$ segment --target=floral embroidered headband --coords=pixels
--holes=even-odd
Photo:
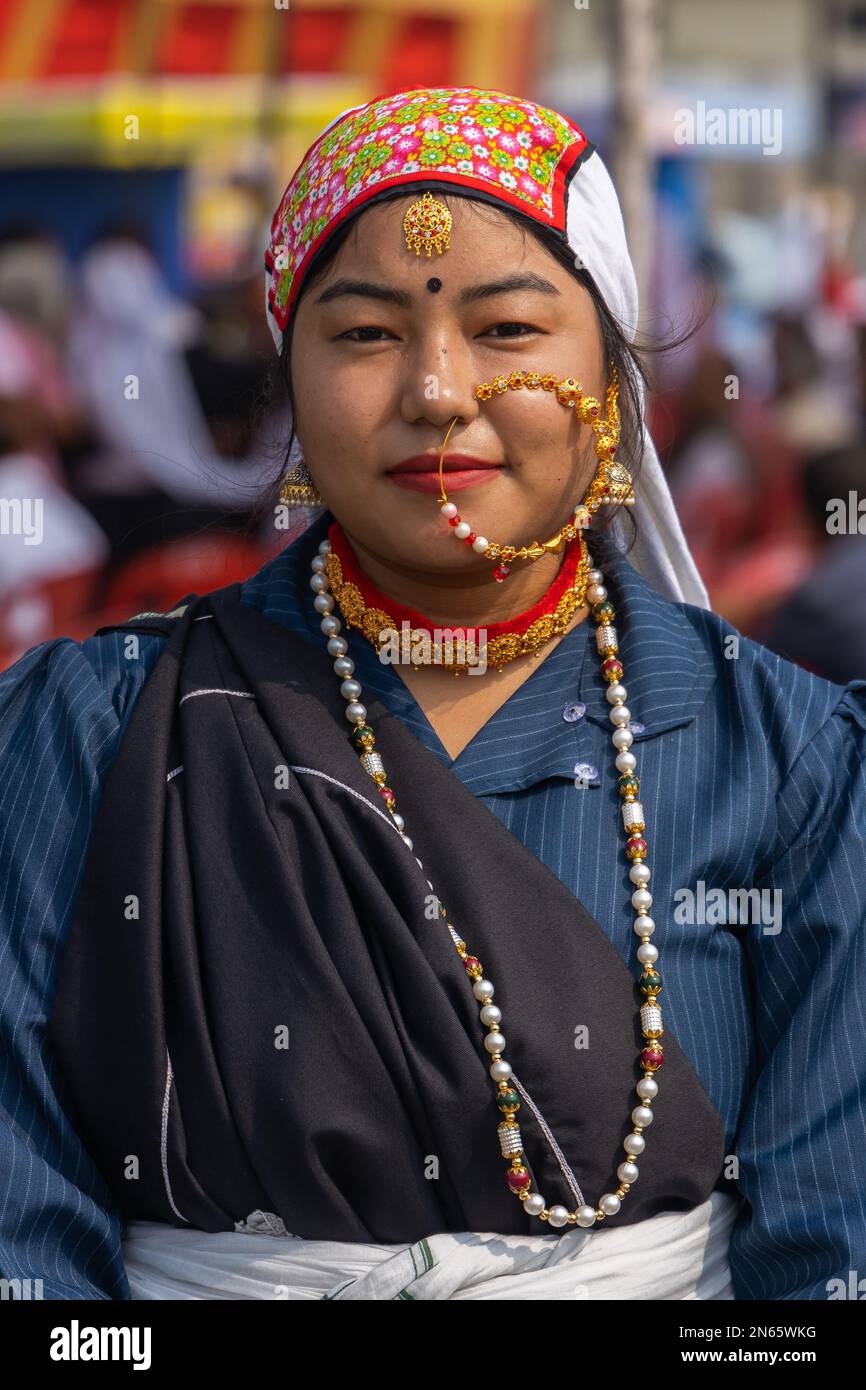
[[[566,196],[571,178],[594,147],[575,124],[552,110],[500,92],[473,88],[418,88],[379,99],[345,112],[329,125],[307,153],[288,186],[272,220],[270,243],[265,254],[267,315],[278,347],[306,272],[317,252],[346,217],[390,189],[411,193],[413,184],[432,184],[511,206],[566,235]]]

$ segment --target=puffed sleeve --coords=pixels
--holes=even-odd
[[[42,1280],[41,1297],[55,1299],[127,1299],[129,1291],[121,1255],[122,1222],[103,1181],[60,1107],[46,1040],[46,1019],[67,930],[72,921],[93,820],[102,786],[136,697],[160,650],[161,638],[142,635],[131,645],[127,634],[113,633],[76,642],[62,637],[35,646],[0,677],[0,1029],[0,1274],[8,1280]],[[30,1297],[38,1297],[38,1285],[30,1284]]]
[[[734,1151],[739,1164],[737,1186],[748,1201],[731,1240],[730,1259],[735,1296],[739,1299],[823,1300],[861,1296],[851,1290],[866,1269],[866,1187],[863,1182],[863,1145],[866,1134],[866,698],[866,680],[847,685],[831,715],[801,751],[778,790],[778,837],[771,864],[755,886],[781,893],[781,929],[767,933],[760,924],[749,926],[746,941],[753,979],[758,1071],[743,1114]]]

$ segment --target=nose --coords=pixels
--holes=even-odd
[[[410,424],[427,422],[443,430],[456,418],[459,424],[467,424],[479,414],[479,403],[473,394],[477,383],[474,379],[472,355],[462,337],[439,329],[432,342],[429,337],[419,342],[407,357],[402,396],[402,418]]]

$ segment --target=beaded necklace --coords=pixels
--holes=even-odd
[[[526,1093],[514,1076],[505,1054],[502,1009],[493,1002],[495,990],[482,965],[449,920],[440,899],[440,911],[480,1007],[479,1020],[487,1031],[483,1041],[502,1119],[498,1125],[500,1153],[510,1163],[505,1177],[509,1189],[521,1200],[527,1213],[556,1228],[572,1225],[590,1227],[617,1213],[640,1172],[636,1160],[645,1148],[644,1130],[653,1122],[652,1103],[659,1089],[655,1076],[663,1064],[662,1017],[658,999],[663,984],[656,968],[659,953],[651,940],[656,924],[648,914],[652,903],[643,807],[638,800],[639,788],[630,722],[614,620],[616,615],[598,568],[589,568],[586,596],[596,622],[596,641],[609,704],[625,840],[624,851],[635,890],[630,898],[637,915],[633,926],[640,943],[635,954],[644,970],[637,985],[645,1000],[640,1009],[641,1032],[646,1041],[638,1057],[643,1073],[635,1088],[639,1101],[630,1112],[633,1130],[622,1142],[626,1157],[617,1168],[618,1187],[601,1195],[595,1206],[581,1200],[573,1209],[557,1203],[549,1206],[543,1194],[532,1190],[532,1178],[525,1164],[522,1137],[516,1117]],[[345,716],[353,726],[349,736],[365,772],[371,777],[404,843],[413,851],[413,841],[407,834],[380,754],[375,751],[375,733],[370,725],[346,639],[340,635],[341,621],[335,614],[328,567],[331,542],[325,538],[311,562],[313,601],[346,705]],[[542,1121],[542,1129],[568,1179],[571,1175],[552,1136]],[[568,1184],[580,1195],[580,1190],[572,1179]]]

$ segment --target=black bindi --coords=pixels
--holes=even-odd
[[[427,282],[427,287],[430,292],[435,293],[439,291],[442,287],[442,281],[437,277],[431,277]]]

